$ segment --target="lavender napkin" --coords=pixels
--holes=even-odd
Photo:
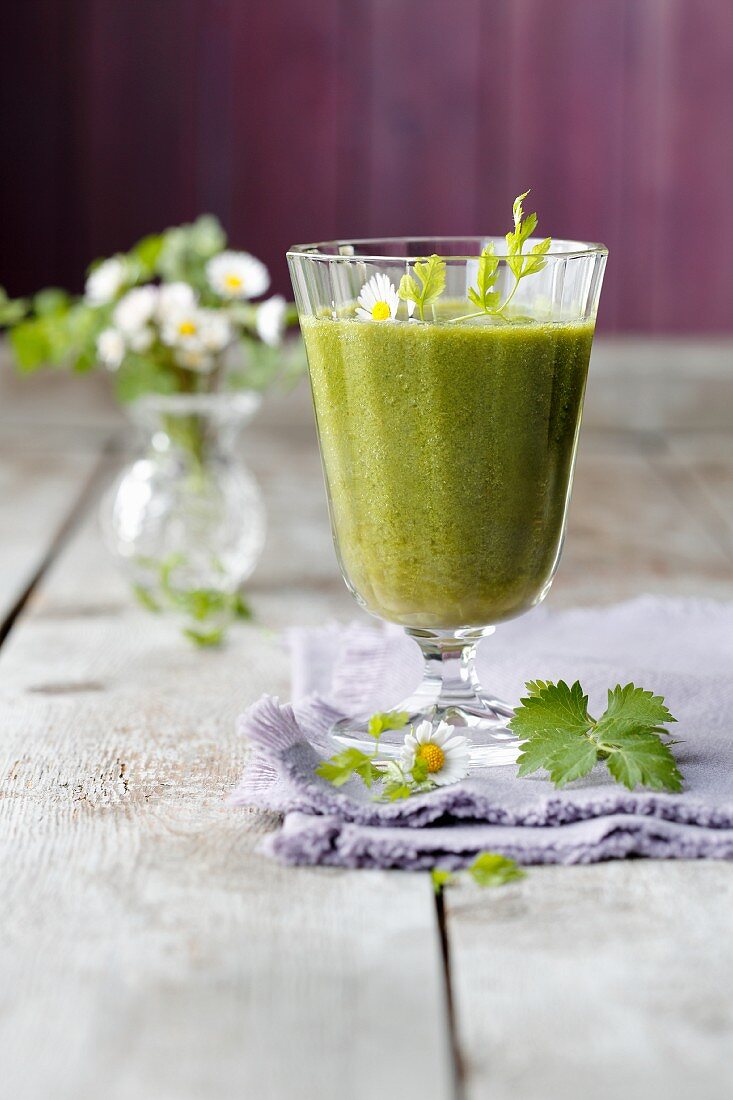
[[[524,863],[575,863],[637,855],[665,858],[733,858],[733,604],[643,597],[611,608],[579,609],[552,614],[542,608],[508,625],[481,643],[476,664],[484,685],[511,703],[517,703],[526,679],[581,681],[590,698],[591,713],[603,711],[607,687],[631,681],[664,696],[678,723],[673,732],[684,741],[674,749],[687,784],[681,794],[625,790],[599,770],[559,792],[541,777],[516,778],[516,765],[480,770],[462,783],[390,804],[377,803],[357,780],[337,790],[313,774],[320,757],[336,751],[326,732],[333,720],[343,714],[390,709],[416,685],[421,674],[418,648],[397,628],[356,624],[290,632],[295,703],[286,706],[266,695],[241,718],[239,727],[252,748],[246,770],[232,801],[284,813],[283,826],[265,842],[268,851],[285,862],[344,866],[422,869],[436,865],[459,868],[484,849],[499,851]]]

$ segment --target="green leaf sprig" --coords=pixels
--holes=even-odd
[[[484,249],[479,260],[477,283],[476,287],[469,288],[468,297],[478,308],[482,313],[489,313],[497,309],[500,299],[500,293],[493,289],[498,277],[498,269],[499,261],[495,254],[494,243],[490,242]]]
[[[430,790],[436,785],[428,779],[428,766],[424,760],[418,758],[408,773],[397,761],[379,759],[379,740],[386,730],[402,729],[406,726],[409,716],[406,712],[375,713],[368,722],[368,732],[375,742],[374,753],[368,754],[354,747],[350,747],[321,762],[315,769],[316,774],[336,787],[340,787],[354,777],[360,778],[369,790],[376,783],[382,784],[376,800],[389,802],[408,797],[412,794]]]
[[[468,289],[468,298],[477,308],[477,312],[466,314],[451,321],[461,321],[484,315],[501,316],[513,298],[522,279],[538,272],[546,266],[545,256],[551,244],[551,237],[545,238],[534,245],[526,256],[522,250],[537,226],[537,214],[533,212],[524,216],[523,203],[529,193],[529,189],[513,201],[513,217],[514,229],[505,235],[508,253],[506,262],[515,279],[513,287],[503,302],[499,292],[494,289],[498,276],[499,258],[496,257],[493,242],[489,243],[483,250],[479,261],[477,285]]]
[[[141,557],[136,558],[136,564],[150,573],[154,579],[147,583],[137,583],[132,586],[133,593],[139,604],[148,611],[155,613],[171,610],[182,613],[189,622],[182,629],[183,635],[199,648],[209,648],[218,646],[224,641],[228,627],[233,620],[248,621],[253,620],[253,612],[241,592],[237,591],[233,593],[214,588],[184,588],[174,582],[173,577],[176,570],[185,563],[185,556],[174,552],[163,560]]]
[[[415,261],[413,268],[417,280],[408,273],[402,276],[398,290],[399,298],[406,302],[412,302],[416,305],[420,319],[425,320],[424,313],[426,306],[430,305],[443,293],[446,283],[446,261],[437,255],[433,254],[429,258]]]
[[[631,790],[638,786],[675,792],[682,790],[683,779],[670,748],[675,742],[666,742],[661,739],[669,734],[663,724],[676,722],[661,697],[630,684],[617,686],[608,692],[608,705],[602,716],[597,720],[588,713],[588,698],[577,681],[570,687],[562,680],[557,683],[534,681],[526,683],[527,694],[508,725],[522,742],[518,774],[521,778],[544,768],[557,788],[588,774],[597,763],[604,763],[615,780]]]
[[[475,859],[465,870],[478,886],[485,887],[495,887],[524,878],[526,873],[514,860],[497,853],[485,851],[480,853]],[[456,882],[458,878],[458,873],[435,867],[431,872],[432,883],[436,894],[440,894],[445,886]]]

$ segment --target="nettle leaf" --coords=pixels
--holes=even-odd
[[[640,785],[657,790],[681,791],[683,787],[683,779],[670,747],[662,741],[658,734],[650,732],[628,732],[614,735],[613,741],[604,741],[603,748],[608,754],[606,761],[607,767],[616,780],[631,790]]]
[[[596,739],[603,740],[607,736],[643,728],[655,729],[664,723],[676,722],[666,706],[663,697],[636,687],[632,682],[623,687],[619,685],[608,691],[608,704],[606,710],[596,726],[595,733]]]
[[[540,681],[531,682],[528,686],[532,688],[529,695],[521,700],[521,705],[516,711],[509,724],[512,731],[522,738],[534,737],[539,734],[561,732],[582,734],[588,731],[592,722],[587,709],[588,698],[583,694],[581,684],[577,681],[570,687],[562,680],[556,684],[546,683],[537,691]]]
[[[630,684],[617,686],[608,692],[608,707],[598,722],[588,714],[586,698],[578,681],[570,687],[562,680],[556,684],[532,680],[526,685],[529,693],[521,702],[509,724],[522,741],[518,773],[521,778],[544,768],[557,788],[588,774],[598,761],[603,761],[614,779],[631,789],[641,785],[658,790],[680,791],[684,782],[669,745],[659,735],[668,735],[662,724],[675,721],[661,697]]]
[[[549,751],[544,766],[548,772],[551,780],[558,787],[562,787],[575,780],[583,777],[591,771],[598,759],[598,749],[585,735],[567,734],[562,744],[557,744]]]

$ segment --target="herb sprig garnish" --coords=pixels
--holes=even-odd
[[[360,777],[368,789],[375,783],[387,780],[389,785],[398,777],[401,784],[408,785],[408,779],[402,772],[399,777],[389,775],[386,762],[379,759],[379,741],[383,732],[387,730],[404,728],[410,716],[405,712],[390,712],[373,714],[368,722],[368,732],[375,742],[374,752],[370,755],[354,747],[350,747],[321,762],[315,769],[316,774],[336,787],[342,786],[355,776]],[[403,797],[399,794],[393,797]]]
[[[588,774],[598,762],[604,763],[615,780],[631,790],[638,786],[677,792],[682,789],[683,779],[669,744],[661,739],[669,734],[662,724],[675,722],[663,699],[630,683],[608,691],[608,707],[598,720],[588,714],[588,699],[577,680],[570,688],[562,679],[557,684],[541,681],[531,681],[526,684],[528,695],[522,699],[508,726],[523,741],[518,773],[521,778],[544,768],[557,788]]]
[[[413,302],[417,307],[420,320],[425,320],[424,313],[425,308],[436,300],[443,293],[446,283],[446,261],[437,255],[433,254],[427,259],[415,261],[413,268],[417,281],[408,273],[402,276],[398,290],[399,298],[408,303]]]
[[[360,778],[369,790],[376,783],[381,784],[379,791],[375,796],[376,801],[391,802],[407,798],[412,795],[433,790],[437,785],[431,776],[428,762],[417,755],[410,765],[379,756],[379,744],[382,734],[387,730],[404,729],[410,716],[405,712],[375,713],[369,720],[367,732],[375,741],[374,753],[369,754],[355,747],[350,747],[320,762],[314,772],[337,788],[355,777]]]
[[[552,242],[550,237],[537,242],[526,256],[523,251],[525,243],[531,236],[537,225],[537,214],[533,212],[524,217],[523,204],[530,190],[514,199],[513,208],[514,229],[505,235],[508,252],[506,263],[516,279],[513,286],[503,303],[499,292],[494,289],[498,276],[499,261],[492,241],[483,250],[479,261],[477,285],[468,289],[468,298],[477,307],[477,311],[452,319],[451,322],[467,320],[483,315],[503,316],[504,311],[512,300],[522,279],[538,272],[546,266],[545,256]]]

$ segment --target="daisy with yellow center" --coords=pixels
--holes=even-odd
[[[357,318],[361,320],[381,322],[395,320],[400,301],[396,288],[385,274],[376,272],[363,287],[358,297],[356,314]]]
[[[454,727],[445,722],[440,721],[435,728],[430,721],[426,720],[419,723],[405,738],[402,753],[402,766],[405,772],[410,772],[419,760],[427,764],[428,780],[437,785],[454,784],[467,776],[470,756],[469,748],[470,742],[468,738],[456,735]]]
[[[270,283],[269,273],[262,262],[250,254],[243,252],[225,251],[210,259],[206,266],[206,276],[211,287],[220,297],[228,299],[250,299],[258,297],[267,291]]]

